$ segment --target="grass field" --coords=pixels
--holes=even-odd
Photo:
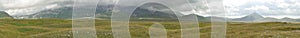
[[[72,38],[72,21],[70,20],[50,19],[46,19],[24,20],[16,20],[4,19],[0,19],[0,38]],[[244,23],[232,22],[228,22],[227,29],[227,38],[296,38],[300,37],[300,23],[294,23],[276,22],[271,22],[251,23]],[[154,23],[152,22],[158,22],[165,26],[165,27],[167,30],[168,38],[180,38],[180,26],[178,21],[130,21],[130,30],[132,37],[133,38],[149,38],[148,32],[148,28]],[[96,20],[96,26],[97,34],[98,38],[113,38],[109,20]],[[201,38],[210,38],[210,36],[211,26],[209,22],[199,22],[201,30],[200,29]]]

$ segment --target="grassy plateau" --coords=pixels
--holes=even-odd
[[[72,31],[72,20],[52,19],[24,19],[20,20],[4,19],[0,19],[0,38],[73,38]],[[226,34],[227,38],[296,38],[300,37],[300,23],[296,23],[280,22],[261,22],[251,23],[233,22],[228,22]],[[182,37],[180,35],[181,32],[180,29],[180,25],[178,21],[130,21],[129,26],[130,24],[130,29],[131,37],[134,38],[150,38],[148,32],[149,27],[155,22],[161,23],[166,28],[167,32],[168,38],[178,38]],[[100,38],[113,38],[113,34],[111,30],[111,24],[110,20],[96,20],[95,27],[96,25],[97,37]],[[210,38],[211,30],[211,23],[209,22],[199,22],[200,30],[200,37],[203,38]]]

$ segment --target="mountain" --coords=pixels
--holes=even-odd
[[[264,19],[264,17],[257,13],[253,13],[251,14],[241,18],[233,19],[231,20],[234,21],[258,21],[262,19]]]
[[[273,18],[269,17],[265,17],[267,18],[264,18],[257,21],[264,22],[280,22],[280,19]]]
[[[10,15],[3,11],[0,11],[0,18],[12,18]]]
[[[295,20],[298,22],[300,22],[300,19],[299,18]]]
[[[34,14],[28,15],[28,18],[38,18],[36,19],[45,18],[54,18],[63,19],[67,19],[72,18],[72,7],[60,7],[62,8],[53,9],[45,10]]]
[[[177,20],[177,16],[176,15],[171,9],[166,6],[156,3],[150,3],[143,5],[135,9],[131,16],[130,15],[131,19],[132,19],[145,20],[143,19],[152,20]],[[288,17],[281,19],[272,18],[268,17],[264,18],[264,17],[257,13],[253,13],[241,18],[239,18],[231,19],[223,17],[216,17],[212,16],[204,17],[200,15],[193,14],[181,16],[184,17],[197,16],[198,21],[204,21],[219,20],[223,20],[228,19],[229,22],[300,22],[300,19],[296,19],[286,18]],[[16,19],[34,19],[49,18],[66,19],[71,19],[72,17],[72,13],[73,7],[61,7],[59,8],[44,10],[34,14],[28,15],[12,16],[13,17]],[[96,13],[95,14],[97,19],[109,19],[111,18],[111,14],[114,12],[113,9],[116,6],[112,5],[98,5],[96,9]],[[8,14],[2,11],[0,11],[0,18],[7,17],[11,17]],[[126,7],[136,7],[134,6],[123,6]],[[122,8],[125,9],[130,9],[128,8]]]
[[[161,4],[155,3],[148,3],[146,4],[141,6],[137,8],[134,11],[131,16],[132,19],[177,19],[177,18],[176,14],[167,7]],[[65,19],[71,19],[72,17],[72,13],[73,7],[59,7],[61,8],[57,8],[45,10],[38,12],[34,14],[26,15],[13,16],[14,18],[19,19],[34,19],[49,18]],[[110,19],[111,17],[111,13],[112,15],[114,5],[98,5],[96,9],[96,13],[95,14],[96,18],[106,19]],[[123,6],[126,7],[135,7],[133,6]],[[128,9],[130,8],[126,8],[124,9]]]
[[[282,22],[298,22],[296,21],[298,20],[294,19],[291,18],[285,17],[279,20]]]
[[[177,17],[175,13],[171,11],[171,9],[163,5],[156,3],[146,3],[148,4],[144,4],[144,5],[139,7],[135,9],[131,16],[131,18],[136,19],[177,19]]]
[[[145,4],[136,8],[133,12],[130,17],[131,17],[131,19],[141,20],[146,19],[150,19],[151,21],[151,19],[155,20],[170,19],[170,20],[177,19],[177,18],[176,14],[167,7],[161,4],[155,3],[148,3],[146,4]],[[99,5],[97,9],[96,16],[98,18],[106,19],[110,19],[110,18],[112,14],[114,5],[100,5],[100,7]],[[121,8],[124,9],[129,9],[133,7],[136,7],[134,6],[122,6],[126,8]]]
[[[73,7],[59,7],[61,8],[56,8],[44,10],[41,11],[33,14],[28,15],[24,15],[12,16],[16,19],[36,19],[49,18],[62,19],[71,19],[72,17],[72,13]]]
[[[38,12],[34,14],[26,15],[13,16],[14,18],[19,19],[35,19],[48,18],[63,19],[71,19],[72,17],[72,15],[73,7],[59,7],[61,8],[57,8],[45,10]],[[111,5],[107,6],[98,6],[96,10],[96,13],[95,14],[97,18],[110,18],[110,16],[112,12],[110,12],[113,6]]]
[[[114,5],[98,5],[96,11],[96,15],[95,13],[96,17],[96,18],[109,19],[110,19],[112,14]]]
[[[264,17],[257,13],[253,13],[251,14],[241,18],[232,19],[229,21],[234,22],[300,22],[300,19],[294,19],[286,17],[281,19],[279,19],[268,17]]]
[[[203,22],[207,22],[211,20],[205,17],[194,14],[188,14],[190,15],[185,15],[181,17],[191,17],[196,16],[197,20]]]
[[[226,21],[230,21],[230,19],[229,18],[221,17],[211,16],[205,17],[210,20],[208,21],[219,21],[223,22]]]

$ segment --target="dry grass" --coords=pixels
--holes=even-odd
[[[71,20],[51,19],[45,19],[25,20],[16,20],[4,19],[0,19],[0,38],[72,38],[72,24]],[[290,23],[278,22],[274,22],[254,23],[239,23],[229,22],[227,28],[227,38],[295,38],[300,37],[300,23]],[[154,23],[152,22],[158,22],[165,26],[165,27],[167,30],[168,34],[168,38],[180,38],[180,26],[178,21],[131,21],[130,24],[130,30],[132,37],[133,38],[149,38],[148,32],[148,28]],[[108,20],[97,20],[96,22],[96,26],[97,34],[98,38],[113,38],[110,25],[110,21]],[[200,31],[201,35],[201,38],[210,38],[210,35],[211,27],[209,22],[200,22],[199,25],[201,29]]]

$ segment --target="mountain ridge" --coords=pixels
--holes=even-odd
[[[7,13],[3,11],[0,11],[0,19],[6,18],[5,19],[7,18],[12,19],[14,18],[12,17]]]

